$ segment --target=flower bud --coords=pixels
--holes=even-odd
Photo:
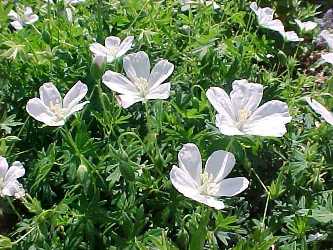
[[[80,182],[82,183],[84,180],[87,174],[87,170],[88,171],[86,166],[82,164],[80,165],[79,166],[77,170],[77,176]]]
[[[90,68],[90,72],[93,78],[95,79],[99,79],[102,75],[104,72],[106,64],[106,57],[101,55],[97,55],[93,57],[92,63]]]

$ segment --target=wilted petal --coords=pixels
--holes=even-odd
[[[109,88],[112,90],[121,94],[130,95],[137,95],[138,91],[138,90],[134,84],[130,82],[127,78],[120,74],[109,70],[104,73],[104,74],[102,78],[103,83]]]
[[[153,68],[149,78],[149,87],[152,88],[153,88],[159,85],[165,81],[172,73],[174,69],[174,65],[166,60],[161,60]]]
[[[123,108],[127,108],[136,103],[144,100],[143,98],[137,95],[117,95],[116,97],[117,101]]]
[[[214,182],[218,182],[225,178],[231,171],[233,168],[235,164],[235,158],[233,154],[229,152],[221,150],[218,150],[211,154],[206,163],[205,170],[208,174],[210,176],[214,177]]]
[[[150,71],[150,64],[148,55],[145,52],[141,51],[136,53],[130,54],[124,57],[123,62],[123,66],[126,73],[129,78],[134,82],[141,78],[147,80],[149,79]]]
[[[178,155],[179,165],[180,168],[187,172],[190,177],[200,186],[202,169],[201,155],[196,145],[191,143],[188,143],[183,146]]]
[[[85,96],[87,94],[88,90],[88,86],[80,81],[78,81],[68,92],[65,96],[63,100],[63,108],[71,108],[78,104]]]
[[[2,195],[7,196],[15,196],[15,198],[21,198],[25,193],[23,188],[21,184],[16,180],[11,182],[5,184],[5,185],[2,191]]]
[[[1,156],[0,157],[0,179],[5,177],[6,174],[8,169],[8,164],[6,158],[5,158]]]
[[[268,136],[273,136],[280,137],[284,135],[287,131],[286,130],[285,124],[291,121],[292,118],[289,116],[288,107],[286,103],[277,100],[273,100],[264,104],[260,107],[252,114],[248,120],[242,127],[242,132],[253,135]]]
[[[259,84],[254,83],[250,83],[246,80],[245,79],[241,80],[237,80],[233,82],[232,87],[233,89],[230,94],[230,99],[236,113],[242,109],[249,111],[253,111],[258,107],[263,95],[263,86]]]
[[[218,189],[215,194],[215,196],[222,196],[231,197],[236,195],[244,191],[248,187],[249,183],[249,181],[244,177],[236,177],[234,178],[228,178],[223,180],[219,183],[216,185],[218,185]]]
[[[223,114],[223,118],[224,117],[231,121],[235,119],[235,116],[231,101],[229,97],[226,92],[222,89],[217,87],[210,87],[206,93],[207,98],[218,113]]]
[[[39,121],[44,123],[49,126],[62,126],[64,123],[64,121],[57,121],[56,117],[42,101],[38,98],[34,98],[29,100],[26,106],[26,109],[30,116]]]
[[[106,57],[106,56],[108,52],[107,48],[102,45],[98,43],[94,43],[90,45],[89,48],[92,53],[97,56],[102,56]]]
[[[46,83],[44,83],[39,89],[40,94],[40,98],[45,105],[51,108],[55,105],[62,105],[62,99],[60,94],[56,87],[50,82]]]
[[[123,56],[131,47],[133,42],[134,38],[133,36],[129,36],[125,38],[121,43],[119,47],[119,49],[116,56],[119,57]]]
[[[149,91],[148,96],[147,94],[146,99],[165,99],[169,98],[170,94],[170,90],[171,86],[170,83],[166,83],[155,87]]]
[[[305,99],[312,109],[317,113],[322,116],[322,118],[330,124],[333,125],[333,112],[331,112],[328,110],[321,104],[315,100],[308,97]]]

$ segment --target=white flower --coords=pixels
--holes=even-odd
[[[6,159],[5,158],[0,156],[0,195],[1,197],[8,196],[13,196],[16,198],[20,198],[24,196],[25,194],[24,190],[22,186],[17,180],[17,179],[21,177],[25,174],[25,170],[23,166],[19,161],[15,161],[10,168],[8,168],[8,164]]]
[[[196,8],[200,5],[212,6],[214,10],[219,9],[220,9],[220,5],[218,4],[213,0],[180,0],[181,7],[181,11],[186,11],[192,8]]]
[[[323,30],[320,34],[319,36],[323,38],[326,42],[330,50],[333,50],[333,34],[331,33],[327,30]]]
[[[284,26],[281,21],[277,19],[273,19],[274,12],[271,8],[265,7],[267,8],[262,8],[258,7],[256,3],[254,2],[253,1],[250,5],[251,10],[256,14],[259,26],[260,26],[267,29],[274,30],[272,31],[284,32]]]
[[[331,112],[328,110],[321,104],[315,100],[310,98],[311,97],[306,97],[305,99],[312,109],[317,113],[327,122],[331,125],[333,125],[333,112]]]
[[[325,53],[327,54],[322,54],[321,57],[324,61],[333,65],[333,53]]]
[[[39,90],[40,98],[34,98],[29,100],[26,106],[26,109],[29,114],[30,115],[37,120],[49,126],[60,126],[64,125],[66,119],[73,114],[78,111],[82,109],[89,101],[78,103],[86,96],[88,89],[86,85],[79,81],[68,91],[63,100],[62,99],[60,94],[56,87],[50,82],[42,85]]]
[[[304,38],[297,37],[299,36],[294,31],[290,31],[284,32],[286,31],[281,31],[279,32],[285,41],[295,42],[299,42],[304,41]]]
[[[174,187],[185,196],[199,202],[207,205],[216,209],[224,209],[224,203],[216,198],[223,196],[229,197],[234,196],[244,191],[248,187],[249,182],[245,177],[225,178],[232,170],[235,164],[235,158],[233,154],[222,150],[216,151],[209,157],[206,163],[204,171],[202,171],[202,165],[200,152],[195,144],[189,143],[184,145],[178,155],[179,167],[174,166],[170,172],[170,179]]]
[[[267,8],[262,8],[258,7],[256,3],[252,2],[250,5],[251,10],[256,14],[259,26],[268,29],[279,32],[285,41],[289,41],[296,42],[305,40],[303,38],[299,38],[295,32],[293,31],[288,31],[286,32],[283,24],[280,20],[276,19],[273,19],[274,13],[274,12],[271,8],[265,7]]]
[[[276,100],[270,101],[258,107],[261,101],[263,94],[263,86],[255,83],[250,83],[246,80],[235,80],[232,85],[233,90],[231,92],[229,97],[225,91],[218,87],[213,87],[208,90],[206,94],[210,102],[217,111],[216,120],[216,125],[223,134],[228,135],[249,135],[268,136],[281,137],[287,132],[286,129],[285,124],[291,121],[288,111],[288,107],[286,103]]]
[[[110,63],[114,61],[116,59],[122,56],[131,48],[133,41],[134,37],[133,36],[129,36],[127,37],[121,42],[120,38],[114,36],[110,36],[105,39],[105,46],[102,45],[98,43],[94,43],[90,45],[90,50],[95,56],[100,55],[98,56],[103,56],[107,58],[107,62]]]
[[[123,58],[123,66],[128,78],[118,73],[107,70],[102,78],[104,84],[112,90],[121,94],[116,97],[121,107],[127,108],[136,102],[145,101],[149,99],[167,99],[170,94],[170,82],[163,83],[172,73],[174,69],[174,65],[166,60],[160,60],[154,67],[150,73],[150,63],[148,55],[145,52],[142,51],[128,55]]]
[[[12,10],[8,13],[8,17],[13,21],[9,23],[12,25],[11,26],[15,28],[16,30],[20,30],[23,29],[23,26],[35,23],[39,18],[36,14],[33,14],[31,7],[25,7],[23,11],[19,10],[18,11],[19,13],[16,12]]]
[[[311,21],[307,21],[303,22],[297,19],[295,19],[295,21],[299,28],[302,32],[309,32],[316,28],[319,25],[316,23]]]

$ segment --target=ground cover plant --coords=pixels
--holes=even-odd
[[[289,0],[271,1],[139,0],[27,0],[23,1],[2,1],[0,5],[0,133],[0,249],[257,249],[333,249],[333,243],[333,138],[333,80],[332,75],[333,53],[333,27],[331,1],[305,1]]]

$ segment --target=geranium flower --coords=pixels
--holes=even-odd
[[[216,125],[223,134],[228,135],[247,135],[270,136],[279,137],[283,136],[286,132],[285,124],[291,121],[291,117],[289,116],[287,103],[275,100],[268,102],[259,107],[263,94],[263,86],[255,83],[250,83],[246,80],[235,80],[232,85],[233,90],[231,92],[229,97],[225,91],[218,87],[211,87],[206,94],[210,102],[217,111],[216,120]]]
[[[87,86],[80,81],[78,81],[68,92],[65,96],[63,101],[60,94],[56,87],[51,82],[45,83],[39,88],[40,98],[34,98],[29,100],[26,106],[27,112],[35,119],[42,122],[48,126],[60,126],[64,125],[66,119],[76,112],[82,109],[89,101],[79,103],[85,96],[88,90]]]
[[[321,115],[322,118],[331,125],[333,125],[333,112],[331,112],[328,110],[321,104],[315,100],[310,98],[311,97],[306,97],[305,99],[306,101],[314,111],[320,115]]]
[[[299,28],[302,32],[309,32],[316,28],[319,25],[316,23],[311,21],[307,21],[303,22],[297,19],[295,19],[295,21]]]
[[[12,25],[11,26],[17,30],[21,30],[26,25],[32,24],[36,22],[39,18],[38,15],[35,14],[34,15],[31,7],[25,7],[24,10],[18,10],[19,13],[18,13],[13,10],[12,10],[8,13],[8,17],[13,21],[9,23]]]
[[[222,150],[216,151],[208,158],[204,169],[202,172],[202,167],[201,156],[199,150],[195,144],[189,143],[184,145],[178,155],[179,166],[174,166],[170,172],[170,179],[174,187],[185,196],[199,202],[207,205],[216,209],[224,209],[224,203],[216,198],[223,196],[231,197],[243,192],[248,187],[249,182],[245,177],[225,178],[232,170],[235,164],[235,158],[233,154]]]
[[[323,30],[320,34],[319,36],[325,40],[330,50],[333,50],[333,34],[331,33],[327,30]]]
[[[0,195],[1,197],[8,196],[13,196],[16,198],[20,198],[24,196],[25,192],[22,186],[17,180],[17,179],[25,175],[25,170],[23,166],[19,161],[15,161],[10,168],[8,168],[8,164],[6,159],[4,157],[0,156]]]
[[[163,83],[172,73],[174,69],[174,65],[166,60],[160,60],[154,67],[150,73],[150,63],[148,55],[145,52],[141,51],[140,52],[127,55],[123,60],[123,66],[128,78],[116,72],[110,71],[111,70],[106,71],[102,78],[104,84],[113,91],[120,93],[117,97],[118,102],[122,107],[127,108],[137,102],[143,102],[152,99],[167,99],[170,94],[170,82]]]
[[[90,45],[90,50],[95,56],[100,55],[98,56],[103,56],[107,58],[107,62],[110,63],[114,61],[116,59],[122,56],[131,48],[133,41],[134,37],[133,36],[129,36],[127,37],[121,42],[120,38],[114,36],[110,36],[105,39],[105,46],[102,45],[98,43],[94,43]]]
[[[212,6],[214,10],[219,9],[220,9],[220,5],[218,4],[213,0],[180,0],[181,7],[181,11],[186,11],[192,8],[196,8],[200,5]]]
[[[251,10],[256,14],[259,26],[260,26],[267,29],[274,30],[272,31],[284,32],[284,26],[281,21],[277,19],[273,19],[274,11],[270,8],[269,7],[261,8],[257,6],[257,3],[253,2],[250,5]]]

